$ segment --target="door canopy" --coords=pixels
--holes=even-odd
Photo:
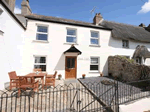
[[[82,52],[79,50],[73,45],[71,45],[71,47],[67,50],[64,52],[64,54],[69,53],[78,53],[78,55],[81,55]]]

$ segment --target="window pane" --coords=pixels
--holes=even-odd
[[[35,57],[35,63],[46,63],[46,57]]]
[[[91,64],[98,64],[98,58],[91,58]]]
[[[91,32],[91,37],[95,37],[98,38],[98,33],[96,32]]]
[[[71,62],[72,66],[70,67],[75,68],[75,58],[72,58],[72,64]]]
[[[70,58],[67,58],[67,68],[71,68],[71,66],[70,63],[71,65]]]
[[[47,34],[37,34],[37,40],[47,40]]]
[[[67,35],[76,35],[76,31],[74,30],[67,29]]]
[[[43,70],[41,71],[46,71],[46,65],[34,65],[34,69],[41,68]]]
[[[37,30],[38,32],[42,32],[47,33],[47,27],[42,26],[38,26]]]
[[[91,39],[91,44],[98,44],[98,39]]]
[[[76,37],[68,37],[67,35],[67,42],[71,42],[76,43]]]
[[[90,70],[98,70],[98,65],[90,65]]]

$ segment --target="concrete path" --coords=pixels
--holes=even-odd
[[[129,104],[120,105],[120,112],[144,112],[150,110],[150,97],[148,98],[144,98],[136,101]]]

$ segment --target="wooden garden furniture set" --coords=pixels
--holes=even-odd
[[[47,75],[47,73],[45,73],[41,72],[41,69],[35,70],[34,68],[34,73],[30,73],[24,76],[17,76],[15,71],[10,72],[8,73],[9,75],[10,81],[10,85],[9,89],[12,90],[13,86],[14,87],[18,88],[18,93],[20,96],[21,90],[27,90],[29,87],[29,89],[33,89],[34,91],[38,91],[39,89],[39,82],[41,81],[42,88],[43,90],[46,85],[46,87],[49,86],[53,86],[54,88],[55,84],[55,80],[57,72],[56,70],[54,74],[55,75]],[[41,80],[36,80],[36,79],[40,79]],[[38,72],[38,73],[35,72],[39,71]],[[45,76],[45,80],[44,79]],[[45,81],[45,83],[43,82]]]

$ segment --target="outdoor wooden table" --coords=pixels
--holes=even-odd
[[[30,73],[25,76],[31,76],[35,78],[41,78],[42,83],[42,87],[44,87],[44,76],[48,73],[37,73],[39,74],[34,73]]]

